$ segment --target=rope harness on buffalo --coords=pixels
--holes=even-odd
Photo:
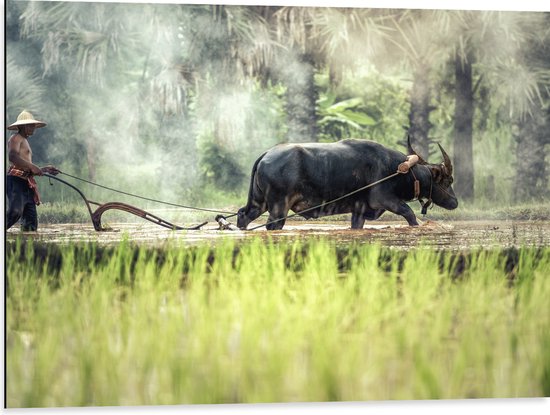
[[[420,197],[420,183],[412,169],[409,169],[414,179],[414,200],[418,200],[422,207],[421,212],[422,215],[426,215],[428,209],[432,204],[433,179],[430,174],[430,189],[429,198],[424,202]]]

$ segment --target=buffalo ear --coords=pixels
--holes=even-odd
[[[430,167],[429,167],[433,180],[437,183],[441,182],[442,179],[444,174],[442,166],[438,165],[430,165]]]
[[[416,152],[412,147],[411,143],[410,134],[407,134],[407,146],[408,154],[410,155],[414,155],[418,156],[418,160],[419,159],[417,164],[427,164],[427,162],[418,154]]]
[[[444,187],[450,187],[453,182],[452,176],[448,174],[447,168],[444,163],[439,164],[430,164],[429,166],[430,172],[432,176],[433,181]]]

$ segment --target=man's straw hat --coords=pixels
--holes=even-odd
[[[18,126],[31,124],[35,124],[37,129],[46,126],[46,123],[39,121],[35,120],[33,116],[30,112],[23,110],[19,115],[16,122],[15,122],[6,128],[9,130],[17,130]]]

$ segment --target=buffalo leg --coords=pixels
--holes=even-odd
[[[268,230],[278,230],[282,229],[285,223],[288,211],[288,207],[284,204],[276,203],[269,207],[269,214],[268,223],[265,228]]]
[[[249,224],[263,214],[267,210],[265,202],[260,205],[256,205],[251,207],[244,207],[239,209],[238,213],[237,226],[241,229],[246,229]]]
[[[404,202],[400,201],[387,207],[387,210],[391,212],[404,217],[407,221],[410,226],[419,226],[415,215],[411,208]]]
[[[359,211],[353,212],[351,220],[352,222],[352,229],[363,229],[365,220],[375,220],[379,218],[385,211],[385,209],[377,209],[363,208]]]
[[[364,225],[365,221],[365,217],[364,217],[363,213],[355,213],[355,211],[352,215],[351,222],[351,228],[354,229],[362,229]]]
[[[249,211],[247,215],[248,222],[247,224],[253,221],[262,215],[267,209],[265,205],[265,203],[263,206],[255,207],[251,208]]]

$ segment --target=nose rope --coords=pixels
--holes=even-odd
[[[428,208],[432,205],[432,201],[433,181],[433,177],[430,171],[430,192],[429,197],[427,201],[423,203],[421,201],[422,210],[421,208],[421,213],[422,215],[426,215]]]
[[[414,179],[414,196],[413,200],[418,200],[421,206],[421,214],[426,215],[428,209],[433,203],[432,199],[433,183],[433,177],[430,171],[430,189],[429,198],[424,202],[420,196],[420,183],[415,174],[412,168],[410,170],[412,175]]]
[[[449,196],[453,198],[455,198],[457,197],[453,195],[448,192],[447,190],[437,183],[434,184],[441,190],[441,191],[445,193]]]

